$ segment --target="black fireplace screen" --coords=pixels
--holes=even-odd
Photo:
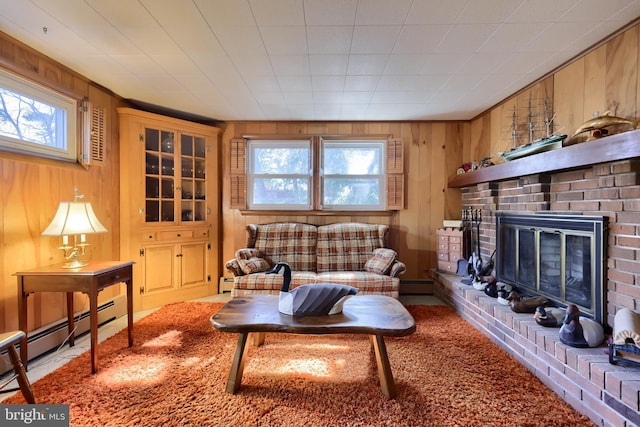
[[[497,242],[496,255],[496,267],[497,279],[515,286],[524,295],[542,295],[553,301],[557,306],[564,307],[569,304],[576,304],[585,316],[590,317],[599,322],[604,320],[604,282],[607,217],[549,215],[533,215],[498,213],[496,217]]]

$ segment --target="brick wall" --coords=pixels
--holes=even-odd
[[[532,175],[506,181],[483,183],[462,189],[463,208],[481,209],[483,221],[480,225],[481,256],[488,260],[495,248],[495,211],[519,213],[549,212],[570,214],[603,215],[609,217],[606,293],[607,324],[612,326],[616,311],[623,306],[640,313],[640,159],[632,159],[563,172]],[[555,392],[599,425],[622,426],[640,425],[640,368],[609,364],[605,347],[590,349],[576,349],[559,343],[557,330],[539,327],[530,315],[516,314],[482,293],[459,283],[456,277],[435,273],[435,293],[475,326],[522,363]]]
[[[495,248],[495,211],[519,213],[549,212],[570,214],[603,215],[609,218],[607,266],[606,299],[607,323],[613,326],[613,319],[617,310],[623,306],[640,313],[640,160],[632,159],[619,162],[599,164],[589,168],[557,173],[532,175],[512,180],[480,184],[462,189],[463,208],[481,209],[483,218],[480,228],[481,255],[487,260]]]

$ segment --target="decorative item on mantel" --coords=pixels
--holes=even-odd
[[[49,225],[42,233],[43,236],[62,236],[62,245],[58,248],[63,250],[65,259],[72,260],[62,266],[71,269],[86,266],[87,262],[79,259],[79,257],[85,255],[85,248],[90,245],[86,242],[86,235],[90,234],[107,232],[107,229],[100,223],[93,210],[90,202],[80,202],[84,195],[79,194],[77,187],[74,187],[74,202],[60,202],[58,209],[53,219]],[[73,236],[73,245],[70,245],[69,236]]]
[[[510,150],[501,154],[505,161],[509,161],[562,147],[567,135],[563,134],[555,135],[553,132],[553,121],[555,117],[550,108],[546,99],[542,99],[542,107],[539,106],[540,102],[534,104],[530,96],[527,111],[526,122],[519,122],[516,106],[512,114],[510,138],[514,147]],[[519,129],[526,127],[526,144],[519,143],[522,138],[521,133]]]
[[[583,133],[587,132],[591,132],[590,136],[585,140],[587,141],[597,139],[609,135],[609,127],[618,126],[632,127],[628,130],[636,129],[638,125],[638,120],[632,120],[619,117],[612,115],[610,111],[606,111],[604,114],[600,115],[596,112],[593,118],[586,121],[578,128],[567,142],[567,145],[571,145],[578,142],[577,137]]]

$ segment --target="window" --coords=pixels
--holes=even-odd
[[[62,95],[11,74],[0,69],[0,149],[17,152],[72,161],[76,161],[76,133],[77,105],[75,101]]]
[[[249,143],[248,157],[249,171],[247,175],[248,181],[248,204],[250,209],[306,210],[311,209],[311,144],[309,140],[296,141],[280,140],[268,140],[266,141],[253,141]]]
[[[355,140],[323,140],[321,153],[322,209],[359,210],[384,210],[386,206],[384,165],[385,157],[385,141]]]
[[[255,137],[231,139],[230,148],[230,207],[238,209],[262,210],[341,211],[375,211],[398,210],[403,208],[404,179],[403,170],[403,145],[401,139],[374,139],[313,136],[307,139],[293,138],[272,139]]]

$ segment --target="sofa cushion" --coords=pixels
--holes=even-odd
[[[341,272],[337,271],[318,274],[316,279],[317,283],[331,283],[346,284],[355,287],[359,289],[359,294],[379,294],[392,296],[398,298],[399,279],[388,276],[363,271]]]
[[[253,248],[244,248],[246,249],[241,249],[236,252],[236,258],[241,269],[244,274],[249,274],[269,270],[271,267],[270,263],[264,259],[261,251]]]
[[[373,256],[366,261],[364,269],[365,271],[384,275],[388,274],[397,256],[397,254],[394,250],[386,248],[378,248],[373,251]]]
[[[253,243],[253,247],[260,250],[264,256],[272,265],[278,262],[287,262],[293,271],[316,271],[317,228],[313,225],[301,223],[272,223],[270,224],[251,225],[246,228],[249,234],[248,242]]]
[[[356,223],[336,223],[318,227],[317,247],[317,271],[320,273],[338,271],[363,271],[366,261],[372,256],[374,249],[384,247],[388,229],[387,225]]]

